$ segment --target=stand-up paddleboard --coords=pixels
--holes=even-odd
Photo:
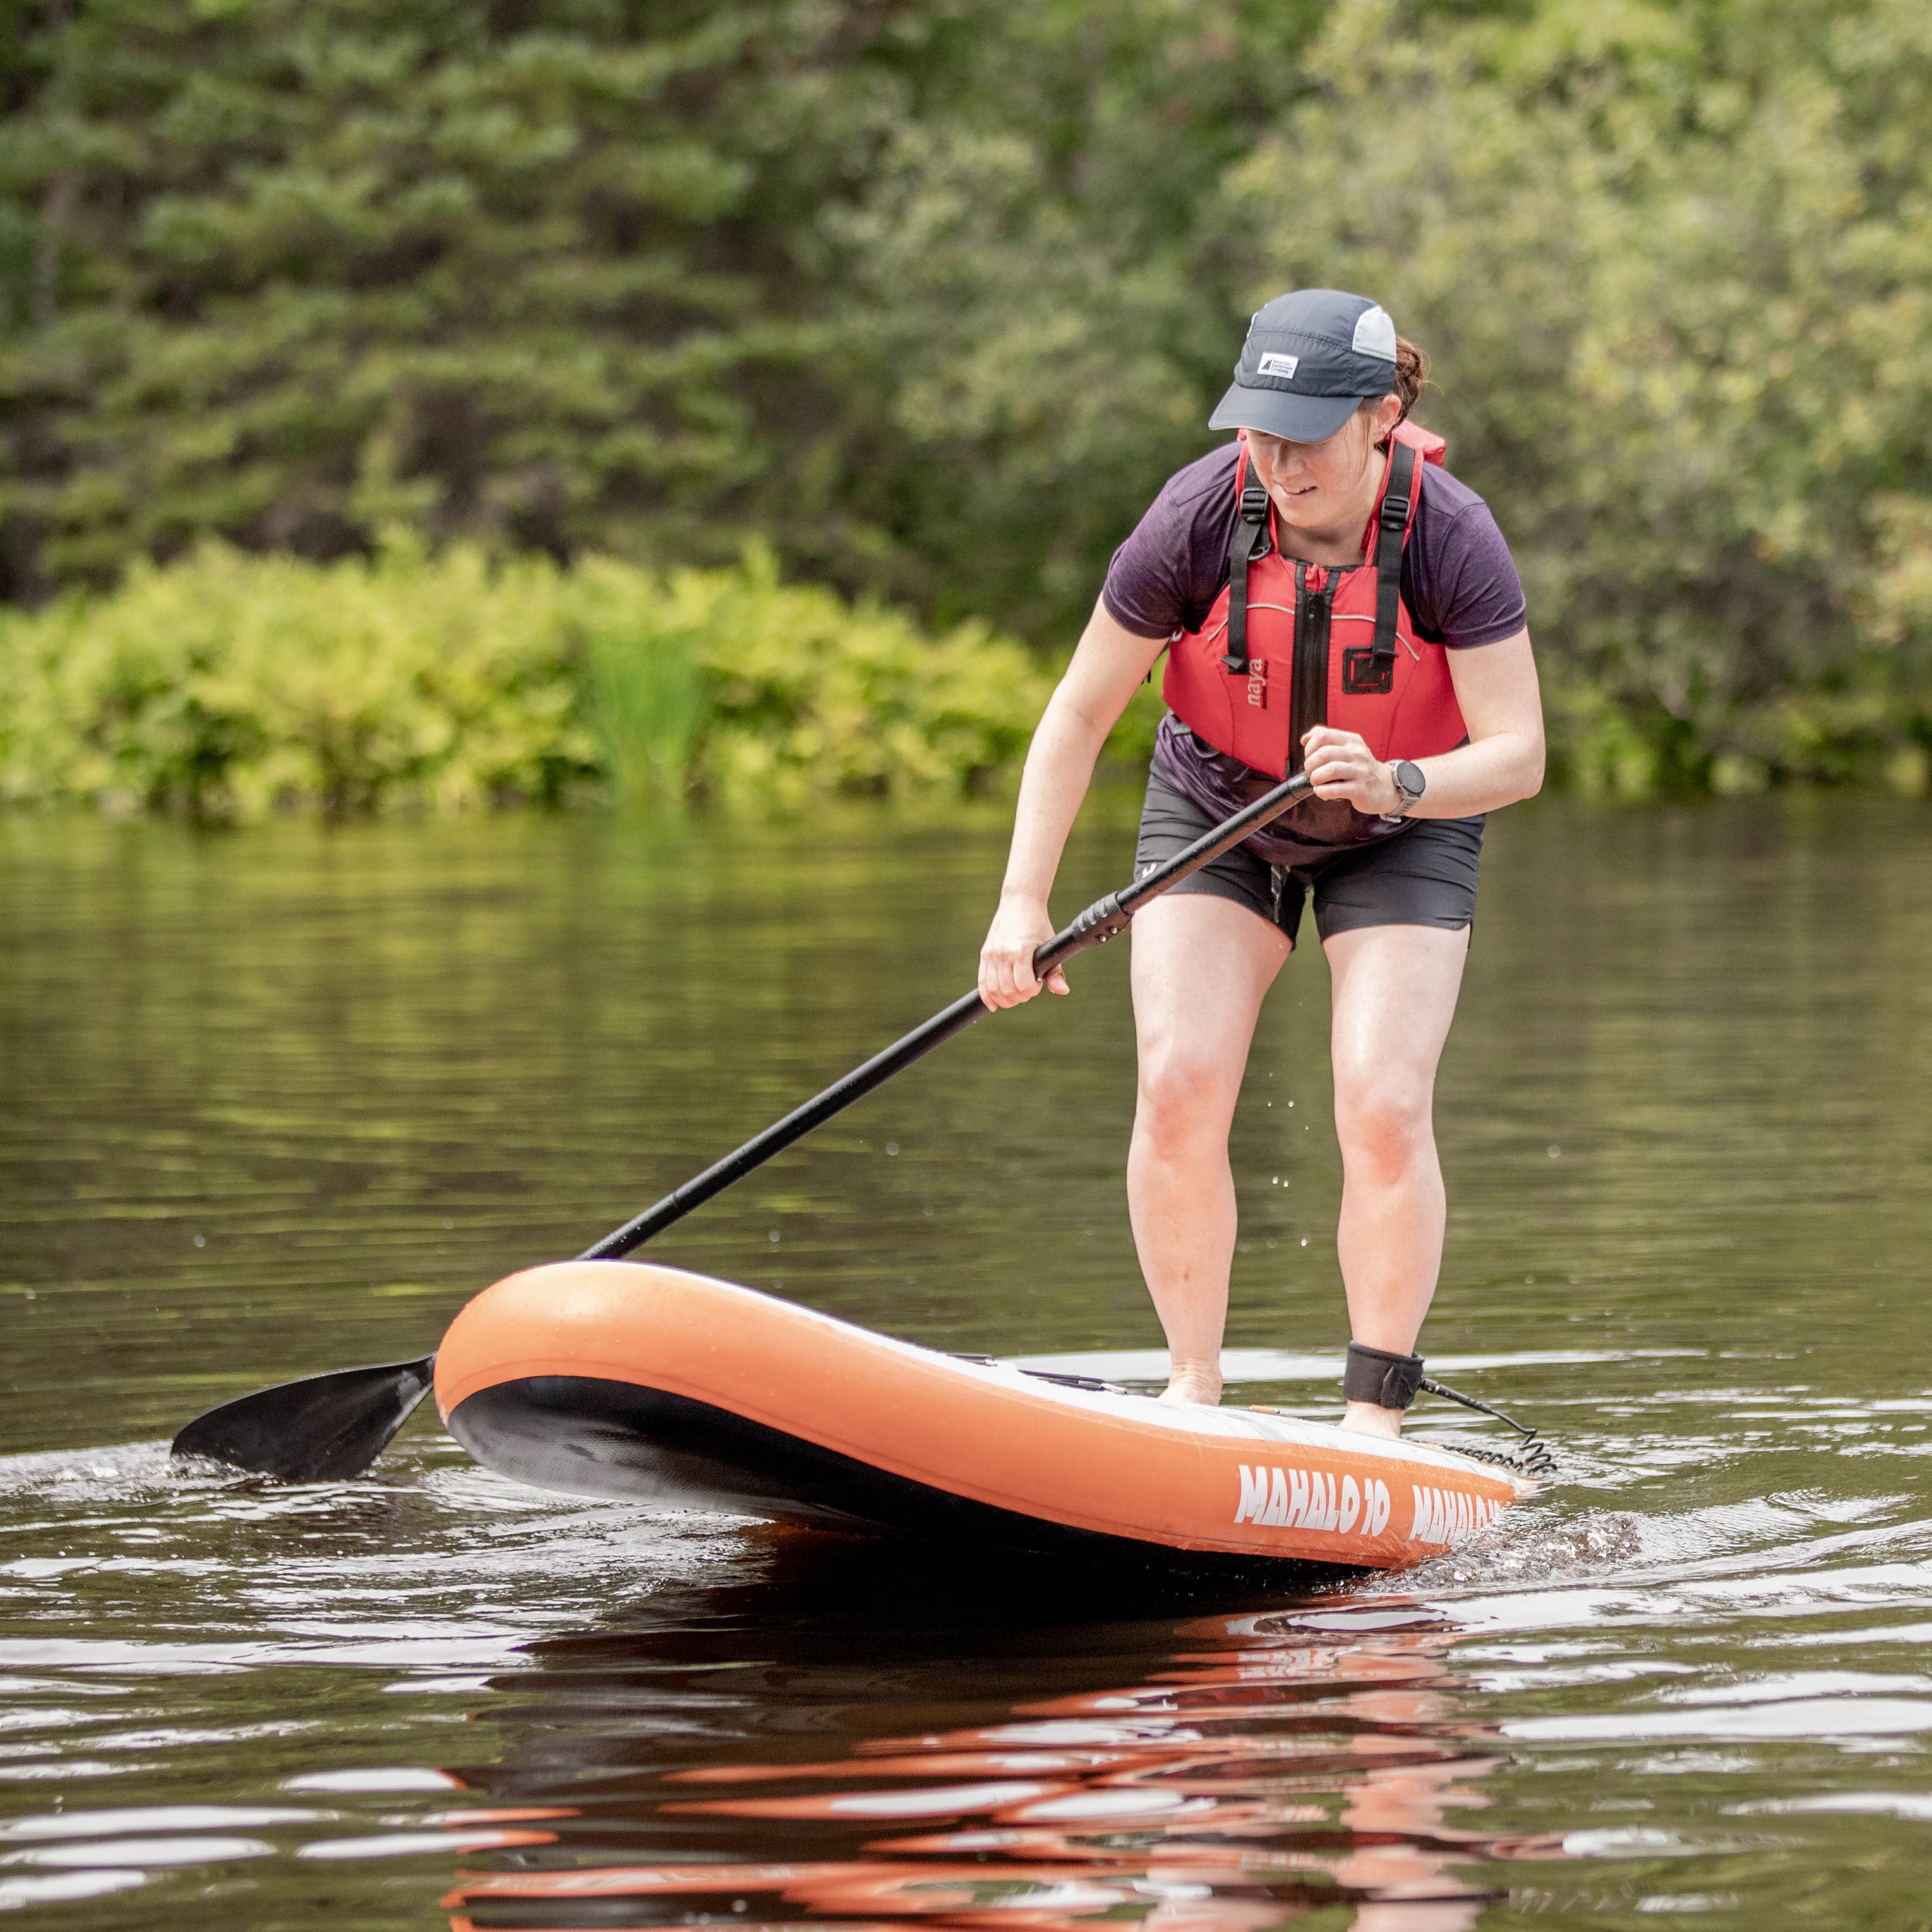
[[[1390,1442],[1259,1410],[1163,1404],[1147,1397],[1062,1384],[922,1348],[742,1287],[661,1266],[574,1261],[512,1275],[472,1300],[454,1322],[435,1359],[435,1399],[447,1427],[480,1463],[513,1478],[547,1489],[842,1528],[918,1530],[1024,1545],[1178,1550],[1376,1568],[1400,1568],[1444,1548],[1535,1487],[1531,1479],[1423,1444]]]

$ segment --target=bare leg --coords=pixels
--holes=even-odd
[[[1286,934],[1242,904],[1202,893],[1157,899],[1137,916],[1132,927],[1132,979],[1138,1055],[1138,1103],[1127,1168],[1130,1216],[1142,1266],[1170,1348],[1170,1378],[1165,1399],[1215,1404],[1221,1392],[1220,1356],[1238,1220],[1226,1144],[1260,1004],[1291,950]]]
[[[1338,933],[1325,944],[1331,972],[1335,1117],[1345,1174],[1337,1246],[1354,1340],[1399,1354],[1412,1352],[1438,1282],[1447,1214],[1444,1186],[1432,1132],[1432,1094],[1437,1064],[1453,1017],[1468,944],[1468,932],[1400,925]],[[1391,1436],[1400,1433],[1402,1413],[1366,1403],[1349,1403],[1343,1426]]]

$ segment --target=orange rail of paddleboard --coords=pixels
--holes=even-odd
[[[471,1394],[535,1376],[589,1377],[663,1391],[711,1406],[892,1474],[1036,1520],[1174,1548],[1384,1568],[1406,1566],[1484,1526],[1534,1485],[1426,1445],[1392,1442],[1252,1410],[1179,1407],[1138,1397],[1071,1390],[949,1358],[740,1286],[668,1268],[620,1262],[572,1261],[511,1276],[472,1300],[454,1322],[436,1356],[435,1396],[444,1420]]]

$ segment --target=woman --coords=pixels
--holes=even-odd
[[[1338,1246],[1353,1336],[1344,1378],[1345,1427],[1395,1436],[1423,1372],[1414,1346],[1439,1272],[1446,1204],[1432,1129],[1432,1084],[1468,948],[1484,813],[1537,792],[1544,765],[1541,710],[1520,580],[1482,500],[1440,466],[1442,442],[1406,420],[1425,380],[1424,361],[1376,303],[1333,290],[1303,290],[1276,298],[1255,316],[1231,386],[1209,423],[1240,436],[1173,476],[1113,561],[1099,601],[1030,748],[1003,892],[981,956],[980,990],[992,1007],[1012,1006],[1038,994],[1031,955],[1053,930],[1047,896],[1100,746],[1164,649],[1166,700],[1141,824],[1137,864],[1156,865],[1304,764],[1314,797],[1144,909],[1131,929],[1139,1091],[1127,1171],[1131,1220],[1142,1265],[1170,1347],[1167,1400],[1214,1404],[1237,1223],[1227,1138],[1261,1002],[1293,946],[1307,895],[1330,968],[1336,1122],[1345,1171]]]

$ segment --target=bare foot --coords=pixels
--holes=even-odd
[[[1397,1438],[1401,1434],[1404,1411],[1384,1408],[1365,1402],[1348,1402],[1340,1426],[1344,1430],[1390,1438]]]
[[[1159,1399],[1166,1402],[1218,1406],[1221,1397],[1222,1383],[1218,1366],[1202,1367],[1176,1365],[1171,1368],[1169,1382]]]

